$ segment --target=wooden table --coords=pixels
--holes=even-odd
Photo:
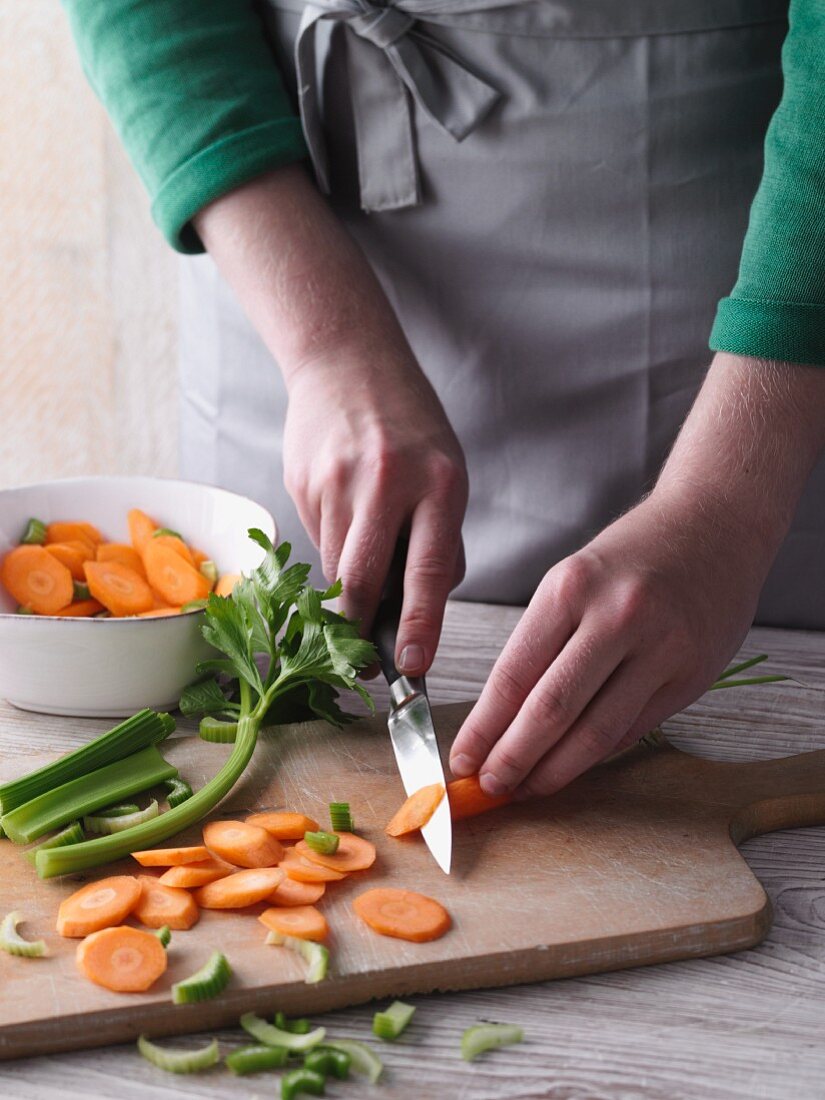
[[[329,1086],[328,1095],[360,1100],[369,1094],[389,1100],[529,1098],[551,1097],[555,1100],[727,1100],[731,1098],[813,1100],[825,1095],[825,827],[771,835],[748,842],[742,850],[770,896],[775,910],[775,926],[762,946],[739,954],[508,989],[414,998],[419,1009],[409,1041],[381,1046],[387,1067],[383,1084],[372,1090],[361,1081]],[[769,758],[825,747],[825,637],[815,633],[754,629],[742,653],[770,652],[772,669],[798,676],[806,686],[779,684],[709,694],[664,726],[673,743],[702,755],[729,760]],[[176,1095],[206,1098],[275,1096],[274,1076],[232,1080],[223,1071],[180,1079],[152,1068],[130,1046],[0,1064],[0,1097],[7,1100],[168,1100]],[[434,702],[474,699],[520,612],[516,608],[454,603],[449,607],[441,648],[428,684]],[[24,714],[0,703],[0,752],[29,753],[70,748],[106,723]],[[467,1066],[458,1055],[461,1031],[479,1018],[523,1024],[528,1041]],[[339,1037],[369,1038],[372,1005],[325,1016],[323,1023]],[[243,1041],[240,1031],[220,1035],[225,1050]],[[387,696],[379,689],[375,693],[381,705]]]

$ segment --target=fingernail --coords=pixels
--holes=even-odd
[[[473,773],[475,769],[472,760],[466,755],[461,753],[450,760],[450,766],[453,774],[457,777],[465,777]]]
[[[505,794],[508,790],[507,786],[492,773],[484,773],[479,780],[482,791],[489,796],[497,796]]]
[[[423,648],[417,644],[411,644],[404,647],[400,655],[398,666],[399,671],[406,673],[415,673],[420,671],[424,668],[425,658]]]

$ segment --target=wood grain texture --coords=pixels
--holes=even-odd
[[[406,1040],[383,1050],[388,1067],[385,1084],[374,1090],[352,1085],[333,1088],[330,1094],[400,1098],[453,1096],[468,1100],[551,1097],[555,1100],[682,1100],[743,1098],[811,1100],[821,1097],[825,1060],[820,1043],[825,994],[825,828],[811,828],[749,840],[741,850],[770,895],[775,920],[767,939],[758,947],[735,954],[506,989],[411,998],[420,1010]],[[813,633],[753,630],[742,653],[770,652],[772,667],[799,674],[809,688],[783,684],[711,694],[665,725],[671,741],[707,758],[737,761],[762,759],[825,748],[822,690],[825,686],[825,642]],[[221,1071],[189,1079],[170,1078],[142,1061],[129,1046],[0,1065],[0,1095],[15,1100],[168,1100],[171,1096],[213,1097],[273,1095],[274,1076],[231,1083]],[[428,683],[437,702],[474,697],[519,613],[514,609],[455,603],[449,607],[442,647]],[[103,724],[42,718],[0,709],[0,751],[54,750],[76,743]],[[461,1030],[481,1017],[524,1024],[529,1042],[468,1066],[457,1057]],[[326,1014],[322,1022],[341,1036],[368,1037],[373,1005]],[[238,1030],[219,1032],[225,1050],[244,1041]]]

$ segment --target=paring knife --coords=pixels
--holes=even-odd
[[[372,631],[382,671],[390,687],[391,697],[388,725],[392,745],[404,788],[408,796],[426,785],[439,784],[445,787],[445,795],[430,820],[421,831],[427,845],[438,864],[445,873],[450,874],[452,842],[452,827],[444,773],[439,751],[424,677],[408,677],[401,674],[395,666],[395,647],[403,600],[403,582],[408,543],[401,537],[397,544],[380,604],[377,610]]]

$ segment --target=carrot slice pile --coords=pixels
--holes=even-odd
[[[198,889],[195,895],[197,903],[204,908],[213,909],[242,908],[264,900],[276,889],[283,877],[283,870],[271,867],[261,867],[239,871],[208,884]]]
[[[151,545],[160,545],[165,546],[176,553],[189,564],[197,569],[194,558],[188,546],[181,538],[176,535],[156,535],[152,535],[152,541]],[[144,549],[144,553],[148,547],[148,545]]]
[[[364,838],[352,833],[340,832],[338,850],[333,854],[325,854],[314,851],[303,840],[296,844],[294,849],[296,853],[321,866],[344,873],[368,869],[374,863],[376,856],[375,846]]]
[[[189,929],[197,922],[199,915],[198,906],[188,890],[172,888],[162,884],[152,876],[142,875],[137,877],[141,887],[140,898],[131,915],[147,927],[159,928],[166,924],[172,929],[180,930]]]
[[[136,551],[140,554],[159,526],[156,522],[140,509],[131,509],[128,513],[127,518],[129,533],[132,545]]]
[[[115,561],[131,569],[144,579],[146,579],[142,558],[134,547],[125,543],[103,543],[96,548],[96,561],[105,562]]]
[[[434,940],[445,934],[451,926],[451,919],[446,909],[433,899],[415,892],[384,887],[371,889],[356,897],[353,902],[354,911],[373,930],[383,935],[418,942]]]
[[[512,794],[506,794],[495,796],[486,795],[481,788],[478,775],[473,775],[468,777],[451,781],[447,786],[447,793],[449,800],[452,820],[460,820],[481,814],[504,805],[512,801]]]
[[[46,545],[45,550],[68,568],[74,580],[83,581],[85,577],[83,567],[84,562],[94,558],[94,553],[90,552],[89,544],[79,541],[56,543]]]
[[[167,954],[159,939],[151,933],[123,926],[106,928],[91,934],[78,945],[76,957],[77,966],[83,975],[96,984],[115,992],[141,992],[147,990],[167,969]]]
[[[422,828],[428,822],[439,805],[445,793],[445,789],[443,784],[438,783],[423,787],[409,796],[384,829],[387,834],[395,837],[407,834]]]
[[[80,541],[90,544],[93,548],[104,540],[97,527],[88,522],[78,521],[60,521],[47,524],[46,531],[46,543],[62,543],[74,541]]]
[[[153,607],[153,595],[146,581],[133,570],[116,561],[102,562],[88,561],[83,564],[88,586],[92,596],[105,606],[113,615],[118,617],[136,615]]]
[[[103,605],[94,599],[87,599],[73,602],[57,611],[53,613],[57,617],[66,617],[81,618],[94,616],[104,611]]]
[[[289,878],[298,882],[309,883],[323,883],[343,880],[345,873],[316,864],[290,850],[281,862],[280,866]]]
[[[284,855],[284,850],[281,844],[265,830],[257,826],[234,820],[208,822],[203,829],[204,843],[211,852],[234,865],[247,868],[270,867],[280,862]]]
[[[272,894],[266,900],[273,905],[283,907],[291,907],[313,905],[324,895],[326,887],[325,882],[301,882],[291,878],[287,875]],[[282,869],[286,869],[282,863]]]
[[[323,914],[311,904],[304,906],[284,909],[278,908],[269,908],[258,917],[259,921],[272,931],[302,939],[320,941],[326,938],[329,932],[329,926]]]
[[[178,888],[197,888],[232,874],[237,869],[221,860],[208,859],[194,863],[172,866],[157,879],[163,885]]]
[[[144,546],[142,555],[147,577],[150,585],[170,605],[179,606],[192,601],[206,598],[210,591],[210,584],[200,571],[187,561],[175,550],[163,544],[162,538],[151,538]]]
[[[255,813],[246,817],[244,822],[262,828],[279,840],[302,840],[306,831],[318,831],[320,827],[318,822],[304,814],[281,812]]]
[[[86,885],[62,901],[59,908],[56,928],[59,934],[66,937],[82,937],[98,930],[120,924],[136,907],[141,897],[141,885],[133,876],[113,876]]]
[[[70,604],[73,597],[73,579],[70,569],[40,545],[21,545],[11,550],[4,558],[0,575],[3,585],[18,603],[40,614],[51,615]]]
[[[142,866],[147,867],[161,866],[168,867],[204,861],[210,859],[210,853],[204,845],[196,845],[187,847],[174,847],[162,849],[141,850],[132,853],[132,857]]]

